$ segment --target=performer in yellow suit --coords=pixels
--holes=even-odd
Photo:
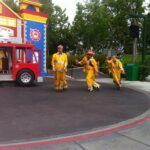
[[[113,56],[111,60],[106,59],[106,61],[109,66],[109,68],[114,80],[114,82],[120,90],[121,87],[121,74],[124,74],[124,70],[121,62],[119,62],[121,61],[117,59],[116,56]]]
[[[0,73],[2,70],[2,59],[4,56],[4,52],[2,51],[0,51]]]
[[[97,83],[95,79],[96,76],[98,76],[98,65],[96,61],[93,56],[94,52],[91,50],[89,50],[87,54],[87,56],[86,56],[79,62],[78,63],[84,66],[84,71],[86,74],[86,80],[88,88],[89,91],[93,91],[95,87],[96,88],[98,89],[100,88],[100,84]]]
[[[63,52],[63,46],[61,45],[60,44],[57,48],[58,52],[53,55],[51,65],[52,63],[52,67],[54,74],[54,78],[55,88],[57,91],[61,91],[68,88],[67,82],[66,80],[66,76],[68,61],[67,55],[64,53]]]

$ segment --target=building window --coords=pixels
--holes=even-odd
[[[32,11],[36,11],[35,7],[31,5],[29,5],[27,9],[28,9]]]

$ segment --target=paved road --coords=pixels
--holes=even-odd
[[[72,69],[68,69],[68,75],[72,76],[76,79],[84,79],[86,75],[83,71],[83,68],[81,67],[77,67],[79,68]],[[107,75],[101,74],[99,76],[100,79],[108,77]]]
[[[150,102],[148,97],[142,93],[137,92],[133,90],[124,87],[121,91],[117,91],[112,85],[108,84],[102,84],[102,88],[98,91],[95,91],[92,93],[87,92],[85,82],[70,81],[69,84],[70,89],[67,91],[62,93],[58,93],[53,90],[52,81],[48,78],[45,83],[41,85],[33,87],[26,88],[3,86],[0,87],[0,93],[1,97],[0,102],[0,143],[17,140],[28,140],[32,138],[38,138],[54,136],[64,134],[68,134],[76,132],[89,130],[95,128],[112,124],[120,122],[137,116],[148,110],[150,106]]]

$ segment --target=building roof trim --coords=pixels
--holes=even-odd
[[[15,12],[6,4],[1,0],[0,0],[0,4],[1,3],[8,9],[18,18],[22,20],[22,17],[20,16]]]

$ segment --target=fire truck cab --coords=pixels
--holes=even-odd
[[[30,43],[20,44],[10,43],[6,43],[0,42],[0,81],[14,81],[18,84],[22,86],[29,86],[33,84],[34,82],[35,81],[42,82],[43,80],[42,76],[41,78],[40,75],[40,51],[36,49],[34,45]]]

